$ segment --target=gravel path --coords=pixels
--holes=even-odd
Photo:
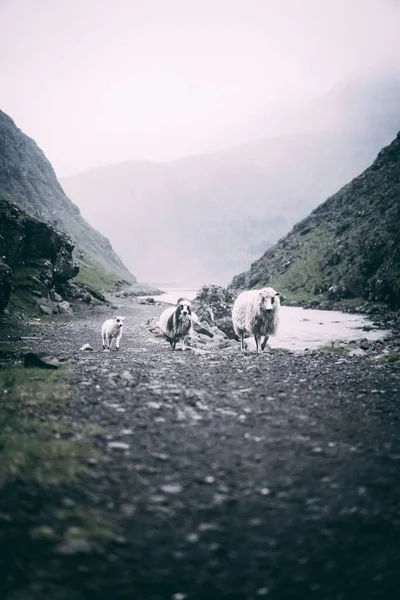
[[[358,600],[397,598],[400,581],[400,368],[363,357],[279,354],[245,355],[229,350],[207,354],[190,351],[173,353],[168,344],[152,336],[143,324],[147,318],[161,313],[161,308],[128,304],[118,312],[127,316],[119,353],[100,351],[100,326],[105,316],[99,313],[73,322],[47,325],[32,347],[72,356],[72,381],[77,392],[67,402],[76,422],[99,427],[94,443],[104,458],[89,461],[93,475],[58,487],[15,484],[2,490],[0,509],[2,568],[0,575],[0,597],[15,600],[118,600],[277,599]],[[66,541],[32,538],[32,528],[47,525],[58,531],[62,526],[63,512],[79,508],[105,535],[72,536]],[[96,348],[95,352],[80,353],[76,350],[87,341]]]

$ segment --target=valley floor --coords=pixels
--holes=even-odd
[[[206,599],[252,600],[265,597],[275,599],[361,600],[397,598],[400,582],[400,370],[397,363],[382,364],[371,358],[318,353],[311,356],[286,354],[241,355],[238,349],[201,354],[191,351],[173,353],[167,343],[151,336],[143,322],[161,312],[161,307],[127,303],[119,312],[127,316],[120,353],[100,351],[101,311],[84,318],[33,326],[20,345],[71,357],[66,366],[50,374],[11,366],[4,370],[0,415],[5,424],[0,436],[0,598],[6,600],[198,600]],[[57,386],[60,377],[64,382],[63,392],[46,397],[46,386]],[[37,396],[22,393],[27,376]],[[86,341],[96,349],[93,353],[77,351]]]

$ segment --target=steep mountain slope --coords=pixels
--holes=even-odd
[[[166,164],[131,162],[92,170],[62,180],[64,188],[81,209],[84,216],[111,239],[115,248],[131,270],[143,279],[226,283],[236,273],[248,267],[262,252],[290,230],[293,225],[326,198],[368,166],[382,146],[390,142],[400,126],[400,80],[394,79],[391,83],[385,80],[382,91],[378,82],[348,85],[323,97],[300,118],[290,123],[296,134],[264,139],[224,151],[196,156]],[[315,123],[311,117],[315,109]]]
[[[75,244],[75,255],[81,267],[79,278],[92,284],[106,285],[119,279],[130,281],[136,281],[113,250],[108,240],[90,226],[82,217],[79,210],[65,195],[56,177],[53,168],[35,142],[18,129],[10,117],[0,110],[0,192],[9,193],[13,201],[29,215],[37,218],[69,235]]]
[[[231,287],[236,289],[262,286],[270,283],[282,292],[305,297],[320,297],[335,300],[346,298],[361,298],[372,301],[384,301],[394,308],[400,308],[400,132],[394,141],[381,151],[371,167],[312,212],[308,217],[296,225],[291,232],[254,263],[249,271],[234,278]]]

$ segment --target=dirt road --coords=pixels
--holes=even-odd
[[[85,462],[85,469],[76,469],[68,478],[30,477],[8,470],[0,491],[0,597],[9,600],[170,600],[225,599],[235,600],[278,599],[359,600],[398,598],[400,579],[400,370],[396,365],[382,364],[370,358],[319,353],[312,355],[275,354],[245,355],[229,350],[210,353],[172,352],[168,344],[153,337],[143,324],[146,319],[161,312],[161,308],[127,304],[120,312],[127,316],[120,352],[101,352],[100,333],[103,313],[67,322],[33,327],[32,339],[20,342],[31,349],[69,355],[69,367],[64,367],[69,390],[61,401],[31,406],[23,418],[53,424],[51,439],[89,445],[77,460]],[[62,476],[69,462],[57,453],[52,464]],[[95,352],[80,353],[77,348],[88,342],[95,347]],[[13,463],[15,456],[3,454],[2,459]]]

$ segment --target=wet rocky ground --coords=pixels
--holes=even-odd
[[[0,448],[0,598],[7,600],[180,600],[213,599],[254,600],[258,598],[340,600],[397,598],[400,582],[400,362],[338,352],[240,354],[237,346],[201,351],[172,352],[168,344],[150,333],[144,322],[161,313],[162,308],[119,299],[126,319],[119,353],[101,351],[100,329],[105,309],[52,322],[34,321],[25,332],[15,332],[3,346]],[[51,375],[14,364],[26,350],[44,351],[69,360]],[[94,351],[78,351],[84,343],[90,343]]]

